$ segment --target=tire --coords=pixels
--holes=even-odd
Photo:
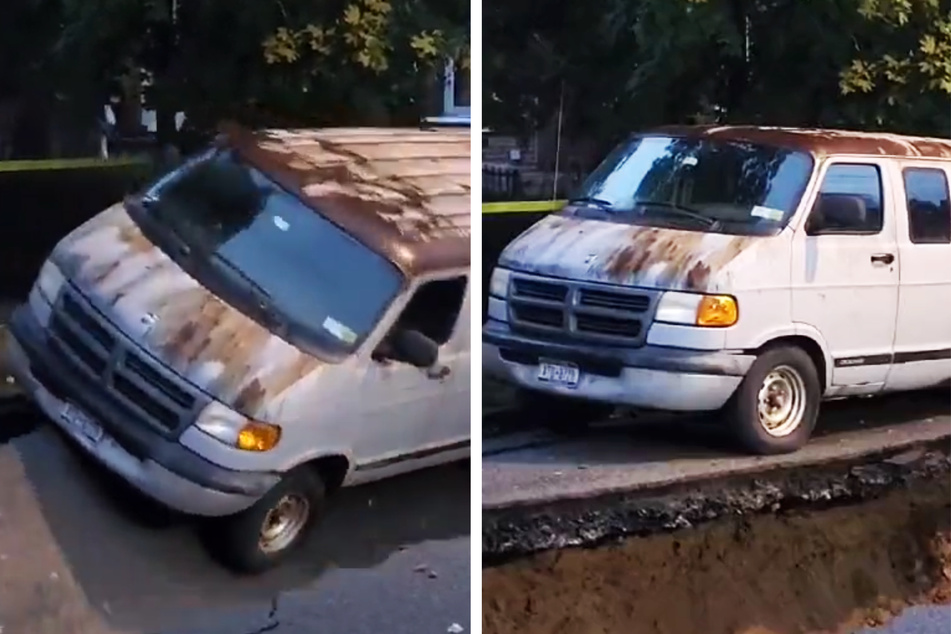
[[[250,508],[234,516],[225,519],[208,537],[209,548],[221,563],[235,572],[246,574],[256,574],[277,566],[302,544],[318,519],[322,516],[326,498],[325,484],[315,469],[301,466],[285,474],[284,478]],[[283,504],[284,517],[289,523],[285,531],[279,532],[268,542],[262,534],[267,524],[273,524]]]
[[[741,446],[750,453],[761,455],[772,455],[796,452],[808,442],[816,423],[822,391],[816,366],[808,354],[800,348],[792,346],[778,346],[764,351],[754,362],[723,411],[725,422]],[[772,404],[777,410],[773,421],[768,420],[769,412],[765,410],[761,418],[760,402],[761,390],[765,400],[771,385],[775,390]],[[783,394],[793,396],[784,400]],[[766,401],[764,409],[771,404]]]
[[[544,427],[556,433],[567,435],[575,435],[583,433],[589,428],[592,423],[608,418],[615,409],[614,405],[601,402],[578,399],[539,392],[526,390],[519,395],[522,406],[530,416]]]

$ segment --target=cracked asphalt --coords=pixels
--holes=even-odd
[[[258,577],[234,577],[207,557],[188,519],[169,515],[141,499],[71,449],[52,428],[45,425],[0,447],[0,630],[5,634],[242,634],[265,632],[304,634],[333,632],[401,634],[446,633],[455,623],[470,632],[470,486],[468,463],[448,465],[341,492],[311,543],[285,566]],[[0,426],[23,424],[2,416]]]

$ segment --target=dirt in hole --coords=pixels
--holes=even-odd
[[[915,603],[951,603],[951,485],[947,478],[850,507],[733,519],[662,535],[629,539],[617,545],[546,553],[483,571],[483,633],[488,634],[770,634],[849,632],[886,622],[906,606]]]

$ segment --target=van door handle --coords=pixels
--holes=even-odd
[[[893,263],[895,259],[894,254],[888,253],[880,253],[871,255],[870,259],[873,264],[882,264],[889,265]]]

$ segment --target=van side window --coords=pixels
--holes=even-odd
[[[448,342],[455,329],[465,297],[468,279],[464,275],[456,278],[430,281],[419,287],[405,308],[397,323],[400,328],[418,330],[441,346]]]
[[[930,168],[908,168],[903,171],[903,175],[909,224],[909,239],[914,243],[951,243],[951,199],[947,176],[943,170]]]
[[[874,234],[880,232],[883,226],[883,199],[881,175],[878,166],[865,164],[846,164],[840,163],[831,165],[826,172],[810,217],[809,226],[816,228],[809,233],[843,233]]]

